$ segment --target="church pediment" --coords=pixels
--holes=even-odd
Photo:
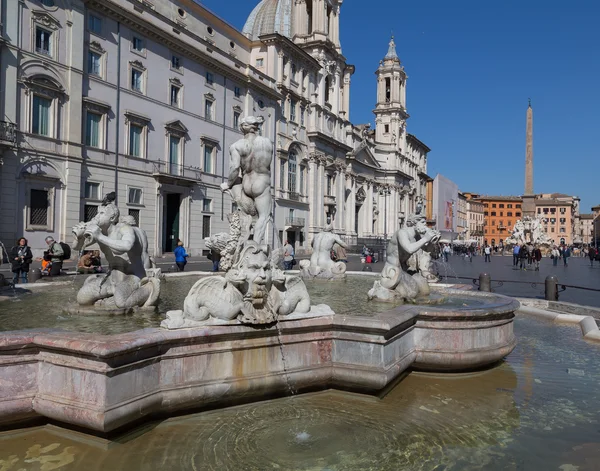
[[[347,154],[347,159],[357,162],[369,167],[377,168],[381,167],[379,163],[373,154],[367,143],[363,141],[351,152]]]
[[[171,133],[179,135],[183,135],[187,134],[188,130],[186,126],[179,120],[175,120],[170,122],[166,123],[165,127],[169,133]]]
[[[50,14],[44,11],[37,10],[33,10],[31,13],[34,22],[42,25],[47,28],[51,30],[57,30],[61,28],[60,22]]]

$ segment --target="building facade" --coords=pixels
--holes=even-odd
[[[594,245],[594,219],[596,215],[591,213],[581,213],[580,216],[579,234],[579,238],[582,244],[587,245]]]
[[[467,207],[467,240],[476,241],[477,245],[481,246],[484,245],[484,204],[478,199],[479,195],[474,193],[464,192],[464,195],[466,199]]]
[[[392,43],[378,71],[375,131],[349,121],[351,65],[346,63],[339,41],[339,2],[260,1],[241,32],[192,0],[1,0],[4,17],[0,50],[3,119],[0,125],[0,239],[8,244],[23,234],[39,256],[47,234],[65,242],[77,221],[92,219],[104,195],[115,190],[122,215],[131,215],[148,234],[151,253],[157,256],[171,252],[179,238],[194,256],[205,251],[204,237],[228,229],[227,214],[234,210],[231,200],[218,189],[228,174],[228,147],[242,136],[237,125],[245,115],[263,116],[263,135],[275,141],[273,173],[274,221],[268,240],[287,238],[301,249],[328,223],[349,240],[391,234],[426,193],[428,147],[406,132],[406,75]]]
[[[499,246],[504,245],[504,240],[511,235],[515,223],[522,218],[522,198],[514,196],[486,196],[481,196],[476,200],[483,204],[484,226],[483,235],[484,243],[493,246]]]
[[[544,230],[554,244],[564,244],[571,245],[575,243],[582,243],[579,239],[580,227],[579,198],[559,193],[554,193],[550,194],[537,194],[535,200],[535,207],[536,215],[543,217]]]
[[[465,241],[468,239],[468,230],[467,207],[467,199],[465,194],[459,191],[458,193],[457,206],[457,227],[458,239]]]

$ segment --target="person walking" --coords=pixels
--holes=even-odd
[[[33,257],[30,247],[28,246],[28,242],[26,238],[22,237],[16,241],[16,245],[11,249],[10,258],[13,275],[13,285],[17,285],[20,275],[22,284],[28,283],[28,274],[30,265],[32,261]]]
[[[591,267],[593,267],[593,263],[596,255],[596,250],[595,248],[590,246],[588,249],[588,254],[590,261]]]
[[[527,247],[524,245],[520,247],[518,255],[519,259],[519,269],[524,270],[526,271],[526,267],[529,254],[528,253]]]
[[[571,253],[571,251],[569,247],[568,246],[564,246],[563,251],[563,255],[562,253],[563,259],[563,263],[565,267],[568,266],[568,258],[570,257]]]
[[[484,252],[484,262],[490,262],[491,264],[491,250],[490,246],[486,244],[483,250]]]
[[[284,269],[287,270],[292,270],[293,268],[294,256],[294,251],[293,246],[288,242],[290,241],[286,240],[283,247],[284,251]]]
[[[539,246],[535,245],[533,250],[532,253],[532,258],[534,262],[534,269],[535,271],[539,271],[540,266],[540,262],[542,258],[542,254],[540,248],[539,250]]]
[[[557,266],[559,257],[560,257],[560,253],[557,247],[555,246],[554,246],[551,252],[551,257],[553,261],[553,266]]]
[[[61,273],[63,265],[64,251],[60,243],[56,242],[52,236],[45,237],[45,241],[49,248],[47,252],[51,262],[51,266],[49,276],[59,276]]]
[[[517,265],[519,262],[519,251],[521,250],[521,246],[518,244],[516,244],[513,248],[513,266],[517,266]]]
[[[178,240],[176,249],[174,249],[175,261],[178,268],[178,271],[183,272],[187,263],[187,259],[189,256],[186,251],[181,240]]]
[[[446,244],[443,249],[443,253],[445,262],[448,263],[451,250],[449,244]]]
[[[214,272],[218,272],[220,267],[219,268],[221,256],[218,252],[213,249],[214,250],[211,250],[210,258],[213,264],[213,268],[212,271]]]

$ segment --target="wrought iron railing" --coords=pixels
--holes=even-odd
[[[153,169],[153,174],[166,175],[201,181],[202,169],[195,167],[185,166],[180,164],[163,161],[152,161]]]
[[[303,227],[305,224],[305,218],[299,218],[289,217],[285,219],[285,223],[287,227],[288,226]]]

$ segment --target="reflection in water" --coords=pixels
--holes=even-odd
[[[598,412],[600,408],[600,376],[599,347],[583,342],[577,327],[559,327],[533,319],[517,318],[515,328],[519,343],[515,351],[497,368],[479,373],[456,375],[410,374],[382,399],[334,391],[285,398],[188,416],[157,423],[143,434],[133,434],[104,446],[95,446],[70,434],[57,435],[46,429],[20,434],[0,433],[0,470],[50,470],[59,461],[26,461],[33,450],[46,450],[38,456],[73,455],[73,462],[60,465],[61,470],[219,470],[418,470],[470,470],[565,469],[594,470],[598,462]],[[59,443],[55,450],[47,448]]]

